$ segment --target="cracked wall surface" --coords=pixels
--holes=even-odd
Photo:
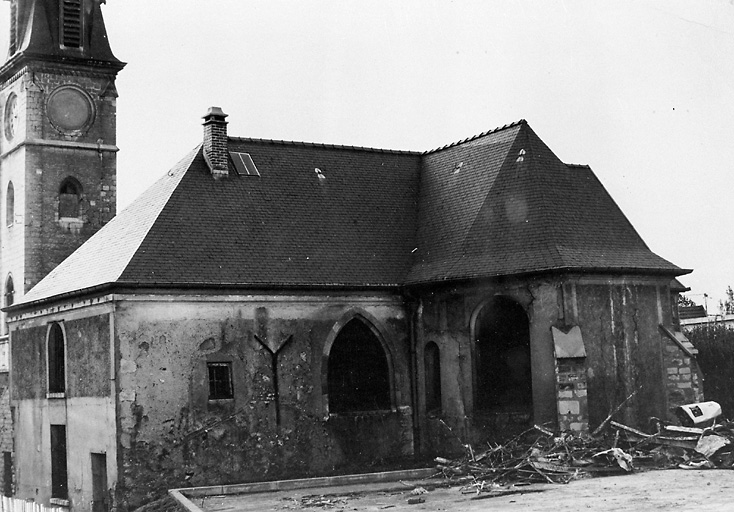
[[[133,509],[160,496],[164,489],[316,475],[375,468],[392,459],[411,457],[419,446],[422,455],[462,450],[464,444],[500,440],[535,423],[581,431],[595,427],[635,389],[638,394],[620,412],[619,420],[634,426],[646,427],[649,416],[666,417],[672,386],[686,398],[696,390],[695,362],[669,350],[658,327],[673,325],[666,280],[602,276],[559,276],[551,278],[512,279],[425,288],[407,298],[387,293],[365,295],[325,294],[236,296],[174,295],[117,296],[109,305],[84,307],[69,312],[53,311],[13,323],[13,368],[23,368],[15,373],[12,402],[16,409],[16,449],[25,455],[15,463],[19,496],[49,499],[49,424],[65,424],[70,442],[70,500],[83,510],[90,501],[89,454],[106,453],[110,486],[118,511]],[[475,342],[482,311],[498,296],[518,304],[527,316],[532,387],[532,407],[524,411],[478,411]],[[329,414],[328,377],[329,352],[343,327],[355,318],[368,324],[386,353],[390,377],[390,409],[357,413]],[[67,384],[64,399],[46,396],[46,335],[50,321],[63,322],[67,343]],[[424,348],[434,342],[439,349],[441,408],[426,413]],[[574,358],[572,366],[557,364],[552,327],[566,332],[575,325],[581,330],[586,357]],[[231,370],[232,398],[212,398],[209,394],[208,364],[226,364]],[[675,364],[677,380],[670,377]]]
[[[619,420],[635,426],[646,427],[650,416],[667,417],[669,405],[666,387],[674,386],[683,394],[682,386],[697,386],[696,371],[688,378],[690,361],[681,359],[682,373],[676,370],[680,383],[670,383],[666,376],[664,357],[669,358],[658,325],[672,326],[669,281],[665,278],[602,276],[561,276],[547,279],[509,280],[436,288],[421,296],[422,303],[415,313],[418,320],[416,334],[417,361],[423,361],[423,349],[428,342],[436,342],[441,353],[442,411],[425,414],[425,401],[422,394],[426,384],[422,368],[418,368],[417,393],[420,423],[419,439],[423,450],[437,453],[449,446],[461,452],[462,444],[505,436],[534,423],[580,431],[596,426],[633,391],[638,390],[636,396],[620,411]],[[473,354],[474,336],[473,325],[483,306],[496,296],[512,299],[525,308],[530,326],[533,399],[532,417],[500,413],[484,414],[475,410],[473,402],[477,392]],[[567,331],[572,326],[580,326],[587,356],[573,360],[573,366],[556,364],[551,326]],[[559,395],[558,385],[564,388]]]
[[[132,509],[160,495],[161,489],[304,476],[369,467],[396,456],[412,456],[413,446],[408,363],[408,327],[401,302],[389,296],[355,300],[359,307],[349,306],[349,300],[322,297],[242,301],[232,304],[207,301],[150,302],[125,302],[118,306],[116,319],[119,350],[119,403],[120,481],[117,501]],[[329,363],[324,344],[336,327],[356,315],[375,325],[387,347],[393,373],[392,410],[336,415],[327,415],[323,365]],[[209,400],[207,362],[228,362],[232,369],[233,399]]]

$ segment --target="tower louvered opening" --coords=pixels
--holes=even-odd
[[[62,32],[61,37],[63,47],[78,48],[82,47],[82,0],[63,0],[61,4],[61,28]]]
[[[10,33],[9,50],[9,54],[11,55],[16,52],[17,48],[17,1],[12,1],[10,7]]]

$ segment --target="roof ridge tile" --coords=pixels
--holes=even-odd
[[[365,152],[395,154],[415,155],[416,156],[424,154],[419,151],[387,149],[361,146],[333,144],[329,143],[324,143],[301,141],[294,141],[274,139],[229,136],[229,140],[237,142],[267,144],[291,146],[318,147],[318,148],[337,149],[349,150]]]
[[[520,120],[492,129],[486,131],[476,135],[470,136],[465,139],[446,144],[443,146],[422,152],[423,156],[434,153],[472,141],[491,134],[497,133],[501,131],[521,125],[527,124],[526,119],[520,119]]]

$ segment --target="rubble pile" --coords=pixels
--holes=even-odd
[[[650,433],[613,421],[606,421],[591,435],[577,435],[553,432],[538,425],[503,444],[488,445],[485,449],[478,450],[465,444],[466,454],[458,459],[435,458],[437,469],[452,482],[464,485],[466,492],[505,494],[521,486],[539,482],[552,483],[567,483],[573,479],[606,474],[625,473],[641,469],[660,469],[677,467],[687,469],[716,468],[734,469],[734,422],[723,421],[715,424],[713,418],[706,427],[696,426],[683,411],[678,415],[683,425],[671,425],[652,417]],[[690,404],[695,412],[697,404]]]

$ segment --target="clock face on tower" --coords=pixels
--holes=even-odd
[[[85,128],[91,123],[94,113],[92,103],[88,96],[81,90],[76,87],[70,86],[63,86],[54,90],[49,97],[46,107],[48,117],[52,124],[58,129],[65,132],[73,132],[81,130]]]
[[[18,120],[18,103],[16,94],[12,93],[6,101],[3,120],[5,137],[8,141],[12,140],[16,133]]]

